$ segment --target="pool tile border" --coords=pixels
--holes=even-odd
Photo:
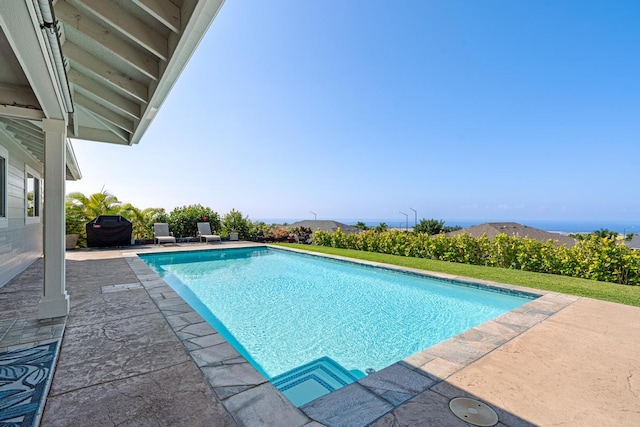
[[[541,294],[541,292],[536,292],[526,288],[512,285],[507,285],[494,282],[475,279],[435,272],[428,272],[423,270],[368,261],[320,253],[311,253],[292,248],[282,247],[274,247],[271,249],[293,252],[310,257],[318,256],[337,261],[359,264],[365,266],[423,278],[428,278],[433,280],[450,284],[499,293],[504,293],[528,299],[537,299]]]
[[[416,396],[438,387],[449,377],[577,301],[580,297],[446,274],[388,265],[323,254],[319,256],[456,282],[462,281],[484,287],[527,295],[541,295],[535,299],[490,321],[481,324],[461,334],[412,355],[382,370],[297,408],[247,361],[213,328],[209,325],[186,303],[135,253],[124,253],[124,257],[143,286],[183,344],[186,350],[225,407],[240,424],[250,425],[257,420],[272,417],[281,425],[296,426],[367,425],[386,415]],[[303,251],[278,247],[277,249],[309,254]]]

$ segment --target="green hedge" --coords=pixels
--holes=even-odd
[[[209,222],[213,233],[219,232],[222,227],[219,214],[208,207],[204,207],[198,204],[180,207],[177,207],[168,215],[167,220],[170,229],[176,237],[192,237],[197,235],[197,222]]]
[[[613,239],[594,235],[587,239],[580,241],[573,247],[557,246],[550,240],[545,242],[501,234],[490,240],[485,236],[476,239],[466,234],[450,237],[443,234],[432,236],[421,233],[414,234],[395,230],[382,232],[368,230],[355,234],[346,234],[339,229],[335,233],[330,233],[319,230],[313,233],[313,243],[316,245],[438,260],[477,265],[497,267],[569,276],[630,285],[640,285],[640,252],[635,251]]]

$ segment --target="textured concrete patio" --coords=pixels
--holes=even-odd
[[[640,308],[550,293],[531,303],[420,353],[298,409],[261,376],[154,273],[129,250],[94,250],[67,252],[67,288],[72,302],[58,361],[41,424],[45,426],[154,426],[158,425],[219,426],[365,426],[470,425],[452,415],[447,404],[454,397],[468,396],[482,400],[498,412],[500,426],[561,425],[640,426]],[[42,261],[37,262],[0,290],[0,324],[32,325],[42,285]],[[3,333],[0,349],[15,349],[37,342],[32,333]],[[38,328],[41,340],[53,338],[62,331],[59,322]],[[159,250],[181,250],[213,247],[196,244],[184,244]]]

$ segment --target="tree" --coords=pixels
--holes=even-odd
[[[386,223],[382,222],[377,226],[375,227],[375,231],[381,233],[379,232],[384,232],[388,230],[388,226]]]
[[[367,226],[364,222],[360,221],[358,221],[354,226],[354,227],[363,231],[368,230],[370,227]]]
[[[252,228],[254,236],[252,237],[257,238],[262,238],[266,237],[269,233],[271,226],[267,225],[265,222],[261,221],[257,221],[252,224]]]
[[[153,224],[156,222],[167,222],[158,219],[161,213],[164,213],[164,209],[160,208],[148,208],[141,210],[128,203],[123,206],[122,215],[132,223],[133,233],[135,239],[149,239],[153,238]]]
[[[124,210],[122,205],[118,198],[103,189],[100,192],[87,196],[80,192],[69,193],[66,197],[66,201],[75,206],[82,212],[87,222],[101,215],[121,215]]]
[[[594,231],[592,234],[596,235],[602,238],[604,238],[615,239],[618,235],[618,233],[605,228],[601,228],[601,229]]]
[[[253,224],[248,217],[243,217],[241,212],[233,209],[228,213],[222,218],[222,231],[224,235],[227,235],[233,231],[237,232],[240,239],[253,239],[255,232]]]
[[[87,196],[80,192],[69,193],[65,198],[65,229],[66,234],[79,234],[79,238],[78,242],[81,247],[85,244],[86,234],[86,223],[101,215],[124,215],[126,210],[118,199],[103,189],[100,192]]]
[[[210,208],[204,207],[199,204],[175,208],[169,215],[168,221],[170,228],[176,237],[193,237],[197,235],[197,222],[209,222],[213,234],[221,230],[220,216]]]
[[[458,226],[445,226],[444,220],[428,219],[422,219],[414,228],[414,233],[424,233],[430,235],[434,235],[442,233],[446,233],[462,229],[462,227]]]
[[[444,226],[444,220],[428,219],[423,218],[414,228],[414,233],[424,233],[430,235],[435,235],[443,232]]]
[[[73,234],[84,235],[86,231],[85,226],[88,221],[85,214],[82,210],[81,206],[74,204],[67,198],[65,201],[65,230],[66,234]]]
[[[454,231],[461,230],[463,227],[457,225],[455,226],[445,226],[443,227],[443,231],[444,233],[448,233]]]

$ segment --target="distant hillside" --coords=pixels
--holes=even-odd
[[[575,239],[558,233],[554,233],[513,222],[494,222],[490,223],[485,223],[469,227],[464,229],[451,232],[446,234],[448,236],[456,236],[462,234],[467,234],[473,237],[480,237],[485,234],[490,240],[499,234],[505,234],[512,236],[526,237],[535,240],[543,242],[551,240],[558,246],[564,245],[568,247],[573,247],[576,243]]]

